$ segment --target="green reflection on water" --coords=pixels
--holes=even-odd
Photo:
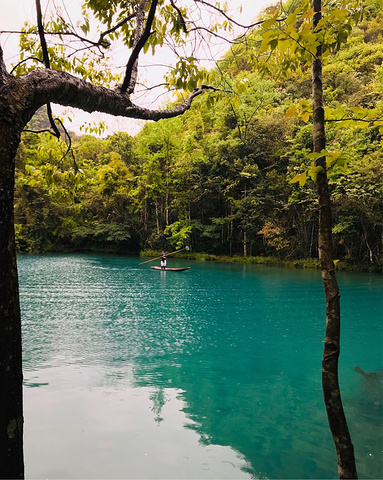
[[[135,258],[87,255],[50,255],[19,257],[23,323],[26,387],[48,384],[39,388],[26,388],[26,451],[28,476],[118,478],[237,478],[243,477],[292,478],[336,478],[336,460],[323,406],[320,375],[324,318],[322,285],[318,272],[230,265],[192,264],[192,270],[178,273],[153,271],[147,266],[138,267],[139,260]],[[342,298],[342,351],[340,368],[343,398],[355,446],[361,478],[380,478],[382,471],[382,382],[367,386],[353,369],[356,364],[368,371],[382,369],[382,307],[380,278],[366,275],[342,275],[340,279]],[[47,458],[46,448],[57,458],[59,450],[69,453],[54,463],[49,474],[39,458],[38,443],[45,444],[43,460]],[[102,431],[117,439],[104,448]],[[40,426],[47,410],[51,414],[50,426]],[[84,433],[74,431],[85,418]],[[149,443],[152,453],[145,456],[143,451]],[[172,259],[172,266],[186,265]],[[83,461],[77,460],[80,448]]]

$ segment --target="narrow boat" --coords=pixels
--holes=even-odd
[[[188,267],[174,268],[167,267],[164,269],[160,268],[162,267],[156,266],[151,266],[151,268],[157,270],[174,271],[182,271],[190,269],[192,267]]]

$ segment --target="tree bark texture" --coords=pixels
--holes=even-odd
[[[340,352],[340,295],[333,261],[332,244],[332,210],[326,170],[326,160],[324,156],[316,161],[316,165],[322,167],[323,172],[319,173],[317,179],[317,190],[319,205],[319,222],[318,241],[320,268],[324,287],[326,306],[326,326],[324,348],[322,364],[322,384],[324,399],[329,425],[336,448],[339,478],[356,479],[357,475],[353,446],[342,404],[338,376],[338,363]],[[325,120],[323,102],[321,46],[318,46],[317,55],[312,65],[313,132],[313,140],[314,152],[321,152],[325,147]],[[313,0],[312,4],[315,13],[313,27],[315,29],[321,17],[321,0]]]
[[[14,233],[13,201],[14,197],[14,163],[23,123],[17,106],[18,100],[17,95],[13,95],[12,88],[8,88],[11,79],[2,74],[0,78],[0,214],[0,385],[0,478],[24,478],[23,447],[22,373],[21,324]]]

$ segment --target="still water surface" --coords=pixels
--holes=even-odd
[[[121,256],[80,255],[19,256],[24,356],[25,449],[27,478],[156,478],[167,479],[190,478],[239,479],[244,478],[336,478],[336,460],[323,406],[320,375],[324,330],[324,312],[321,280],[318,272],[236,265],[183,262],[169,259],[169,266],[192,266],[192,270],[176,273],[150,270],[149,265],[137,266],[141,259]],[[382,384],[380,378],[365,379],[353,370],[356,364],[368,372],[382,369],[382,284],[379,276],[340,273],[339,278],[341,286],[343,316],[340,376],[344,403],[355,447],[360,478],[382,478]]]

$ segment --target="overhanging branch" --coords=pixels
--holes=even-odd
[[[134,105],[128,96],[121,92],[94,85],[68,73],[54,70],[36,70],[24,76],[17,78],[21,89],[28,92],[28,96],[26,100],[26,109],[34,112],[43,105],[50,102],[81,109],[90,113],[97,111],[117,116],[146,120],[151,120],[155,121],[180,115],[189,109],[194,99],[206,91],[217,91],[217,88],[207,85],[201,85],[190,93],[186,100],[171,109],[159,110],[152,110]]]

